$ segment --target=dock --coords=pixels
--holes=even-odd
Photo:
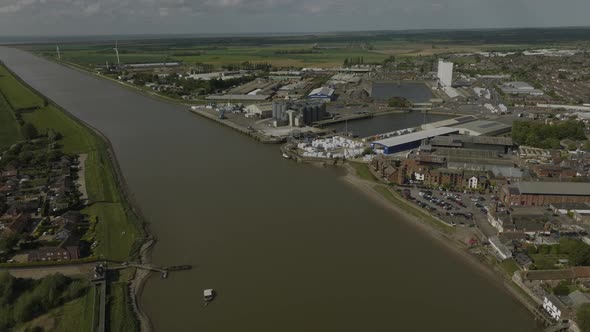
[[[160,273],[162,278],[162,279],[166,279],[168,277],[168,273],[172,271],[180,271],[193,269],[191,265],[185,265],[166,267],[161,267],[151,264],[146,264],[130,263],[126,266],[128,267],[132,267],[136,268]]]
[[[366,119],[374,117],[376,115],[373,113],[365,113],[361,114],[357,114],[330,119],[318,121],[314,123],[314,125],[320,127],[332,124],[334,124],[353,120]]]
[[[264,144],[279,144],[285,142],[286,138],[282,137],[272,137],[265,135],[259,131],[242,126],[231,121],[232,120],[222,119],[218,116],[216,114],[212,114],[202,109],[196,109],[190,108],[189,110],[193,113],[214,121],[218,123],[226,126],[243,134],[253,138],[260,142]]]

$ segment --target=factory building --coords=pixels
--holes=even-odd
[[[313,90],[309,93],[308,98],[313,99],[317,99],[321,100],[328,101],[332,100],[333,96],[335,90],[331,88],[327,87],[321,87]]]
[[[480,150],[491,151],[500,154],[507,154],[512,152],[513,142],[511,138],[507,137],[474,136],[460,135],[451,135],[449,136],[440,136],[430,139],[429,142],[433,149],[440,148],[463,149]]]
[[[443,127],[434,129],[416,132],[404,135],[391,137],[386,139],[375,141],[370,144],[373,149],[382,150],[384,154],[392,154],[419,148],[423,140],[445,135],[456,134],[460,131],[457,128]]]
[[[502,189],[501,198],[508,206],[539,206],[548,205],[556,203],[590,203],[590,187],[587,183],[571,182],[518,182],[518,183],[506,186]]]
[[[444,87],[450,87],[452,86],[453,76],[453,68],[454,64],[451,62],[447,62],[442,59],[439,59],[438,66],[438,71],[437,76],[441,85]]]
[[[316,101],[298,101],[294,102],[276,102],[272,103],[272,115],[273,121],[275,127],[282,126],[286,126],[286,125],[299,127],[305,125],[311,125],[314,123],[323,119],[326,113],[326,108],[325,103]]]
[[[273,116],[273,104],[271,103],[263,103],[259,104],[252,104],[245,107],[246,117],[257,117],[262,119],[269,118]]]
[[[500,87],[503,92],[507,94],[525,94],[537,96],[541,96],[544,94],[542,90],[536,89],[528,83],[515,81],[516,82],[509,82],[502,85]]]
[[[459,124],[452,127],[459,129],[460,134],[475,136],[496,136],[509,133],[512,127],[511,125],[495,121],[478,120]]]

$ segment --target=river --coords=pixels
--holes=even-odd
[[[158,241],[153,254],[153,263],[165,265],[191,264],[196,268],[187,272],[172,273],[166,281],[155,276],[147,282],[142,302],[157,331],[493,331],[536,331],[533,317],[499,285],[428,236],[357,191],[341,179],[342,171],[302,165],[281,158],[277,146],[264,145],[211,121],[190,113],[183,107],[154,100],[87,73],[78,72],[18,50],[0,47],[0,59],[29,84],[81,119],[101,131],[110,139],[129,187],[147,218]],[[209,307],[202,306],[203,288],[215,288],[220,295]]]

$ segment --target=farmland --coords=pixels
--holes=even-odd
[[[362,58],[365,64],[379,64],[390,56],[403,57],[428,56],[461,52],[522,50],[530,47],[579,46],[579,34],[584,34],[586,30],[580,29],[573,31],[557,29],[547,30],[542,38],[527,38],[533,34],[538,37],[540,31],[523,32],[505,31],[464,31],[451,33],[447,31],[429,32],[383,32],[349,33],[317,35],[257,37],[253,36],[209,38],[188,36],[171,38],[124,40],[120,41],[110,40],[82,43],[64,43],[60,48],[62,60],[89,68],[118,62],[113,48],[118,47],[121,63],[137,63],[182,61],[186,65],[206,64],[219,67],[247,62],[269,64],[277,68],[326,67],[341,66],[346,58]],[[57,57],[55,44],[26,46],[23,47],[48,57]],[[529,40],[536,40],[533,45]]]

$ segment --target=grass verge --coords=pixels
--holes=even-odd
[[[108,331],[116,331],[139,332],[138,324],[130,304],[128,284],[121,282],[116,282],[109,285],[108,306],[109,310],[107,320],[109,326]]]
[[[12,109],[4,97],[0,94],[0,150],[9,147],[22,139],[21,131],[20,130],[20,126],[16,120],[14,113]]]
[[[377,182],[377,180],[370,170],[368,164],[361,163],[355,162],[350,162],[349,164],[355,169],[357,176],[363,180]]]

